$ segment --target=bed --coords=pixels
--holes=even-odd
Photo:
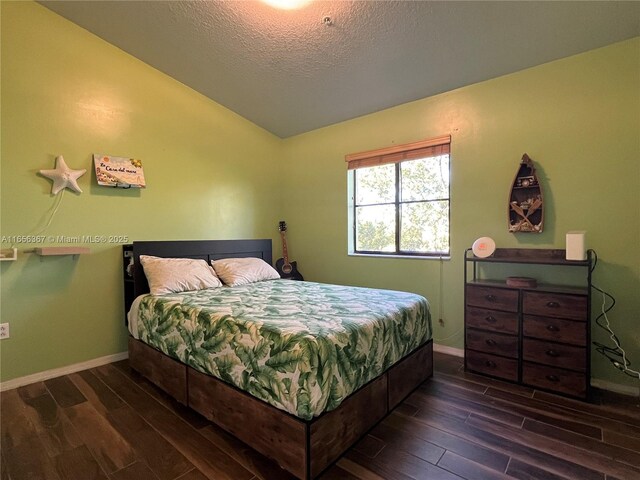
[[[219,258],[257,257],[271,265],[271,240],[266,240],[135,242],[132,247],[134,296],[129,317],[129,360],[132,367],[182,403],[190,407],[302,479],[315,478],[407,396],[416,387],[432,374],[431,324],[426,300],[414,294],[286,280],[271,280],[247,285],[148,296],[149,287],[140,262],[141,254],[162,257],[203,259],[208,263]]]

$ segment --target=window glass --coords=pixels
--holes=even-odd
[[[396,189],[395,166],[392,164],[358,169],[356,179],[356,202],[358,205],[369,204],[390,203],[395,201]]]
[[[422,158],[407,160],[380,165],[355,168],[353,172],[353,184],[355,191],[351,230],[354,252],[406,255],[449,255],[450,215],[449,183],[450,161],[449,154],[441,154]]]
[[[372,206],[356,207],[356,250],[365,251],[395,252],[396,209],[395,205],[378,205]]]
[[[401,201],[446,199],[449,195],[449,155],[440,155],[440,156],[414,160],[405,161],[400,164],[401,180]]]

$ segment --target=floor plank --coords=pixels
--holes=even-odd
[[[464,457],[451,452],[447,451],[439,461],[438,466],[467,480],[502,480],[511,478],[505,474],[488,468],[483,465],[474,462]]]
[[[9,480],[9,478],[6,465],[6,461],[4,460],[4,456],[2,452],[0,447],[0,479],[3,480]]]
[[[49,479],[56,480],[60,478],[55,469],[52,461],[47,453],[35,427],[29,418],[27,412],[28,408],[23,402],[16,390],[11,390],[0,393],[0,447],[2,451],[2,457],[6,476],[13,480],[32,479],[36,480]]]
[[[258,478],[264,480],[294,480],[295,477],[281,468],[274,462],[225,431],[214,425],[211,425],[199,430],[202,436],[204,437],[239,463],[243,465]]]
[[[157,480],[157,478],[147,465],[140,462],[136,462],[110,475],[111,480]]]
[[[383,421],[383,422],[405,433],[411,433],[425,440],[433,443],[449,451],[464,457],[474,462],[485,466],[496,471],[501,472],[505,470],[509,460],[509,456],[495,450],[457,436],[449,432],[432,427],[417,420],[403,416],[394,412]]]
[[[51,396],[48,391],[44,390],[44,394],[36,397],[32,397],[19,393],[23,402],[27,407],[24,414],[28,417],[35,428],[40,439],[45,449],[49,456],[53,457],[66,451],[74,449],[84,444],[76,430],[58,405]]]
[[[88,402],[84,402],[65,409],[65,413],[78,431],[85,444],[94,456],[101,467],[109,474],[113,473],[131,464],[136,461],[137,456],[133,448],[103,416]]]
[[[353,446],[353,449],[357,451],[370,458],[374,458],[385,446],[385,442],[369,434],[363,438]]]
[[[160,434],[148,424],[128,405],[123,405],[123,407],[107,413],[107,418],[115,429],[135,450],[137,458],[143,460],[160,480],[172,480],[194,469],[193,465],[172,445]]]
[[[495,434],[482,426],[476,426],[428,412],[420,413],[415,418],[417,420],[449,432],[466,439],[471,442],[477,443],[491,449],[519,459],[527,463],[544,466],[547,470],[573,478],[579,478],[583,480],[600,480],[604,479],[604,474],[582,466],[578,463],[554,456],[543,450],[523,443],[514,442],[511,438]],[[515,433],[518,429],[512,429]]]
[[[70,407],[85,402],[86,398],[82,394],[71,381],[68,376],[63,376],[48,380],[47,379],[44,383],[51,394],[60,407],[65,408]]]
[[[446,401],[440,401],[441,399],[416,391],[409,396],[401,406],[409,404],[415,409],[409,416],[415,416],[418,411],[427,409],[430,411],[434,411],[446,416],[450,416],[464,421],[469,415],[469,411],[458,407]],[[398,408],[394,412],[402,414],[406,414],[403,410]]]
[[[24,401],[41,396],[48,393],[44,382],[38,382],[18,388],[17,391],[20,397]]]
[[[508,476],[523,480],[573,480],[572,478],[558,475],[542,469],[536,466],[514,459],[509,465],[507,472]]]
[[[538,416],[543,415],[554,418],[556,422],[564,421],[567,426],[570,422],[576,426],[580,424],[594,428],[611,430],[631,436],[640,437],[640,427],[592,414],[586,411],[579,411],[568,409],[563,406],[552,404],[532,398],[522,401],[512,394],[507,392],[496,390],[490,388],[485,395],[506,401],[514,405],[521,405],[530,411],[528,418],[534,418],[534,414]],[[537,414],[534,412],[544,412],[544,414]],[[553,424],[551,420],[549,423]]]
[[[196,468],[185,474],[176,479],[177,480],[207,480],[207,477],[198,470]]]
[[[635,480],[640,478],[640,407],[637,399],[597,391],[595,403],[586,403],[465,372],[460,358],[435,353],[435,378],[426,382],[319,477],[323,480],[376,480],[447,479]],[[0,480],[107,480],[203,480],[207,479],[260,480],[294,480],[279,466],[175,400],[129,368],[127,361],[123,361],[0,393]]]
[[[204,428],[212,423],[195,411],[181,404],[169,395],[155,386],[141,375],[130,368],[127,361],[123,360],[112,364],[124,374],[133,382],[164,406],[171,410],[184,421],[196,429]]]
[[[325,473],[320,476],[320,480],[357,480],[361,478],[354,475],[336,465],[331,466]]]
[[[604,436],[603,440],[608,443],[614,445],[640,453],[640,439],[636,437],[631,437],[612,431],[608,430],[604,430],[603,434]]]
[[[78,479],[95,480],[107,480],[108,478],[86,446],[83,445],[72,450],[68,450],[63,452],[55,458],[55,462],[56,470],[62,480],[74,480]]]
[[[552,405],[559,405],[580,412],[587,412],[601,417],[615,420],[637,426],[640,426],[640,399],[624,395],[622,400],[619,396],[611,396],[600,392],[595,395],[601,397],[598,404],[585,402],[553,394],[546,392],[536,391],[533,396],[534,399],[544,401]],[[620,403],[626,400],[626,405]],[[608,402],[613,402],[613,405],[606,402]]]
[[[565,429],[600,439],[603,437],[601,427],[582,422],[577,419],[567,419],[565,411],[551,410],[542,408],[539,402],[529,399],[523,398],[519,395],[490,388],[486,392],[484,396],[471,392],[466,392],[451,386],[440,386],[436,385],[430,387],[444,397],[452,397],[455,404],[467,405],[469,411],[487,417],[491,418],[506,424],[517,425],[519,420],[520,426],[525,417],[532,418],[551,425],[560,426]],[[501,417],[497,412],[511,413],[513,417]],[[482,413],[484,408],[486,412]]]
[[[349,459],[345,456],[344,456],[336,462],[337,466],[358,478],[362,480],[385,480],[384,478],[378,475],[365,466],[355,462]]]
[[[196,430],[150,396],[116,368],[110,365],[106,365],[92,370],[100,379],[124,400],[154,428],[179,450],[182,454],[204,474],[210,478],[234,480],[250,480],[254,475],[247,469],[211,443],[204,441],[204,437]]]
[[[526,419],[522,429],[545,436],[588,451],[592,453],[596,453],[608,458],[632,465],[640,465],[640,454],[636,452],[607,443],[599,441],[552,426],[541,423],[530,419]]]
[[[424,440],[417,436],[401,431],[390,426],[383,421],[371,430],[371,434],[385,443],[387,449],[391,448],[405,452],[435,465],[445,452],[443,448]],[[385,454],[384,449],[381,449],[376,456],[370,458]]]
[[[503,426],[472,416],[466,422],[472,425],[478,426],[485,432],[490,432],[512,442],[535,447],[537,450],[567,461],[574,462],[593,471],[626,478],[640,478],[640,469],[636,469],[597,454],[592,451],[585,451],[573,445],[534,433]]]
[[[490,405],[485,395],[472,392],[467,392],[456,387],[448,387],[438,386],[434,383],[421,386],[415,395],[427,395],[432,397],[432,401],[443,409],[450,405],[468,413],[475,413],[491,419],[497,422],[520,427],[524,420],[524,416]]]
[[[123,406],[124,402],[103,383],[98,379],[89,371],[83,371],[69,375],[70,380],[98,411],[105,413],[119,408]]]

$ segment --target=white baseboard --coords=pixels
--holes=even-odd
[[[0,383],[0,391],[4,391],[13,389],[34,383],[69,374],[122,360],[128,358],[128,351],[115,354],[109,355],[78,363],[62,367],[44,371],[29,375],[13,379]]]
[[[591,386],[597,388],[625,395],[640,397],[640,387],[629,386],[629,385],[618,384],[604,380],[595,378],[591,378]]]
[[[452,347],[434,343],[433,348],[434,352],[446,354],[458,357],[464,358],[464,350],[459,348]]]

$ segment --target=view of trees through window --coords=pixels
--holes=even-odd
[[[449,154],[413,160],[407,160],[397,163],[356,169],[354,173],[355,181],[355,252],[365,252],[391,254],[405,254],[438,255],[449,254]]]

